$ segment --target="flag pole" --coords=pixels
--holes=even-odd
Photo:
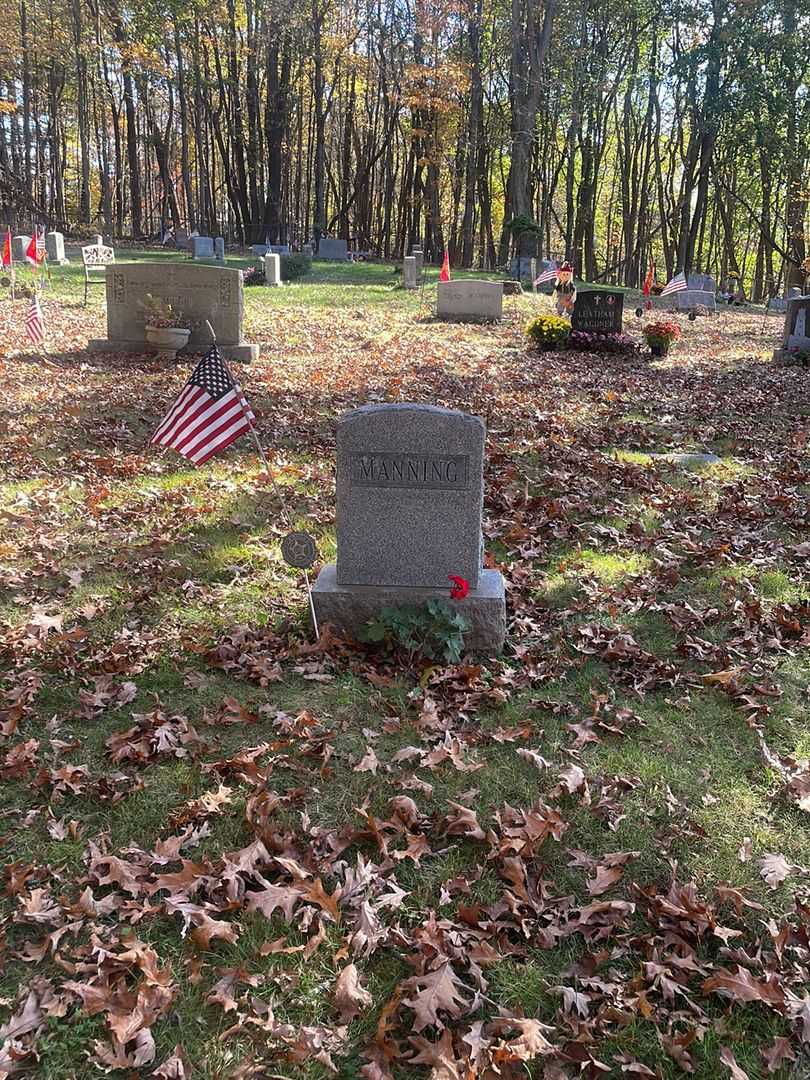
[[[264,466],[265,471],[270,481],[274,492],[279,501],[283,518],[288,529],[292,530],[292,526],[287,513],[285,503],[279,488],[275,481],[265,453],[260,441],[254,423],[246,416],[257,451]],[[303,569],[310,612],[317,641],[320,637],[320,633],[313,598],[309,576],[307,567]],[[222,362],[232,381],[238,388],[239,386],[225,358],[221,356]],[[206,325],[211,336],[213,344],[216,345],[216,335],[210,321],[206,319]]]

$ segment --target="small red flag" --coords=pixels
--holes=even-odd
[[[439,277],[439,281],[444,282],[448,282],[451,280],[450,271],[449,255],[447,251],[445,251],[442,265]]]
[[[11,230],[8,228],[4,241],[2,257],[2,265],[3,269],[12,267],[13,258],[12,257],[11,234]]]
[[[649,297],[651,294],[651,290],[654,279],[654,265],[650,260],[649,268],[643,284],[642,292],[645,297]]]
[[[38,236],[36,232],[31,238],[26,253],[26,258],[30,264],[36,267],[39,261],[39,253]]]

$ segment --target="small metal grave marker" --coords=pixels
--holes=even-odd
[[[282,541],[281,546],[282,557],[287,564],[300,569],[308,569],[315,563],[317,555],[317,549],[314,538],[305,531],[296,531],[288,534]]]

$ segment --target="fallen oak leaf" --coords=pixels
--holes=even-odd
[[[702,987],[704,994],[715,993],[728,996],[737,1001],[753,1002],[758,1001],[769,1005],[780,1011],[784,1011],[786,1001],[785,992],[774,975],[765,980],[758,979],[745,968],[738,966],[736,973],[723,969],[703,982]]]
[[[731,1049],[725,1046],[720,1046],[719,1060],[729,1069],[732,1080],[750,1080],[749,1075],[739,1066]]]
[[[766,853],[759,862],[761,876],[771,889],[776,889],[793,872],[793,867],[781,853]]]
[[[444,1023],[439,1019],[438,1012],[443,1012],[457,1020],[468,1003],[459,991],[465,987],[456,974],[448,960],[435,970],[406,980],[404,986],[415,989],[415,996],[403,1000],[403,1004],[415,1011],[414,1030],[418,1033],[431,1024],[443,1029]]]
[[[372,995],[361,986],[358,970],[355,964],[350,963],[340,972],[334,988],[333,997],[340,1014],[340,1020],[342,1024],[348,1024],[373,1004]]]
[[[760,1050],[761,1055],[765,1063],[766,1070],[770,1074],[775,1073],[780,1067],[784,1061],[796,1061],[796,1054],[788,1037],[775,1037],[773,1044],[769,1048]]]

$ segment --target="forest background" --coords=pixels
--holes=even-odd
[[[505,264],[511,253],[566,255],[586,279],[639,286],[652,258],[660,281],[680,269],[740,274],[749,295],[758,300],[804,282],[810,170],[810,12],[795,0],[218,0],[121,3],[115,0],[18,0],[6,4],[0,54],[0,213],[14,230],[29,231],[38,222],[83,236],[102,231],[110,237],[155,238],[169,224],[246,243],[268,239],[296,244],[329,233],[383,258],[397,258],[418,241],[433,261],[447,248],[453,265],[486,269]]]

